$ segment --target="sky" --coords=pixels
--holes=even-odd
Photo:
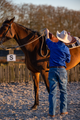
[[[24,4],[25,2],[26,4],[34,4],[34,5],[51,5],[55,7],[65,7],[69,9],[76,10],[76,11],[80,11],[80,0],[10,0],[10,1],[12,1],[13,4],[17,4],[20,5],[20,4]],[[9,1],[9,0],[8,0]]]

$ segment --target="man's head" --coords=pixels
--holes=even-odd
[[[57,42],[59,41],[58,38],[56,38],[53,34],[49,32],[49,38],[52,40],[50,41]]]
[[[57,31],[56,35],[59,40],[65,43],[70,43],[72,41],[72,37],[69,35],[68,35],[67,31],[64,30],[60,33]]]

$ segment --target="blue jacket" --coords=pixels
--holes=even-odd
[[[66,63],[65,62],[69,63],[70,61],[70,57],[71,57],[69,49],[63,42],[59,41],[57,43],[53,42],[49,39],[47,39],[46,42],[47,45],[50,50],[50,56],[49,65],[50,67],[55,66],[65,66],[66,68]]]

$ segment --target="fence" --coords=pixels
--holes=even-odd
[[[68,81],[71,82],[75,82],[75,81],[79,82],[80,80],[80,64],[78,64],[78,65],[71,69],[67,71],[68,75]]]
[[[28,70],[25,64],[26,63],[21,62],[24,61],[25,58],[24,53],[20,52],[22,51],[16,51],[10,50],[8,51],[0,51],[0,63],[1,61],[0,68],[0,83],[3,82],[9,82],[7,83],[12,82],[29,82],[27,81],[32,80],[31,72]],[[70,70],[67,71],[68,75],[68,80],[69,82],[80,81],[80,64],[78,64],[78,65]],[[7,53],[8,54],[15,54],[13,53],[17,54],[16,58],[16,62],[11,61],[9,62],[6,61],[7,62],[5,62],[3,58],[4,57],[5,57],[5,60],[6,60]],[[43,80],[40,74],[40,81]],[[4,54],[5,56],[3,56],[3,54],[4,52],[6,54]],[[2,63],[3,61],[4,61],[4,63]]]
[[[0,67],[0,83],[3,82],[9,82],[7,83],[12,82],[29,82],[27,81],[32,80],[32,77],[30,72],[27,68],[25,64],[26,63],[22,63],[14,62],[16,63],[12,62],[10,62],[6,64],[1,64]],[[67,71],[68,75],[68,80],[69,82],[80,81],[80,64],[78,64],[78,65],[70,70]],[[42,79],[41,74],[40,76],[40,82]]]
[[[24,63],[16,63],[10,62],[7,64],[1,64],[0,69],[0,82],[9,82],[7,83],[12,82],[29,82],[27,81],[31,79],[30,71],[29,71]]]

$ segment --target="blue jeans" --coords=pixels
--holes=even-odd
[[[57,86],[57,82],[59,84],[60,94],[60,113],[67,112],[67,72],[65,68],[50,68],[49,73],[49,78],[48,76],[50,88],[49,99],[49,114],[51,115],[55,115],[56,103],[56,98]]]

